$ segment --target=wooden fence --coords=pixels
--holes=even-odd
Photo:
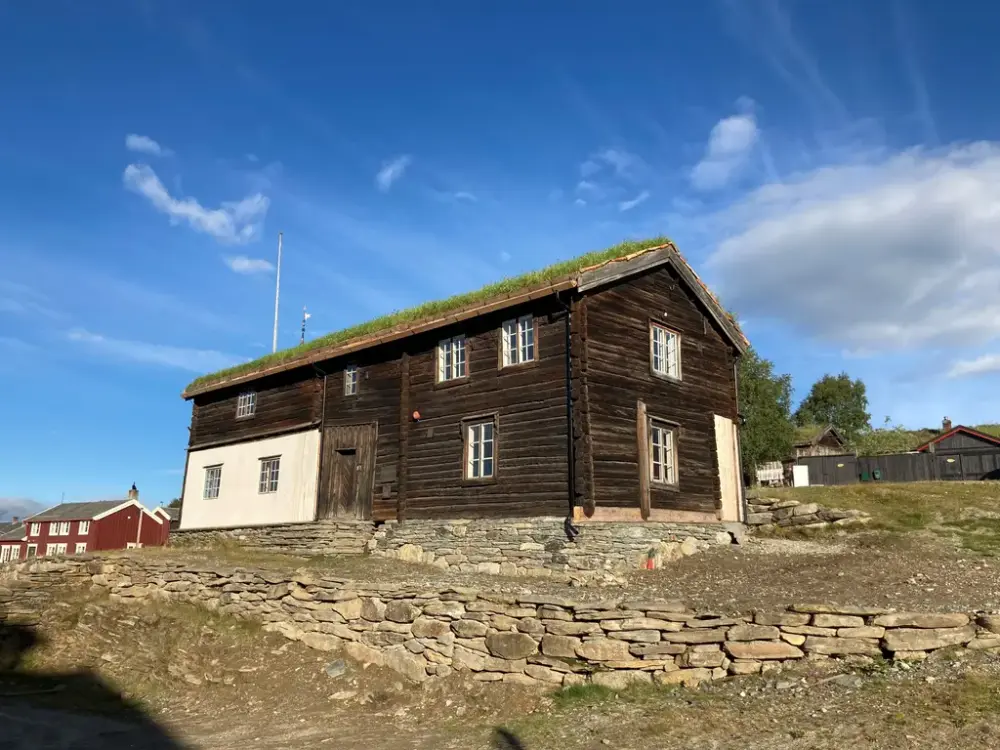
[[[1000,452],[978,452],[938,454],[928,452],[895,454],[872,456],[856,456],[851,454],[805,457],[799,458],[795,463],[809,467],[809,485],[841,485],[872,481],[899,482],[950,480],[1000,480]]]

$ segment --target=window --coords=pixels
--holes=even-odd
[[[40,535],[41,529],[41,523],[30,523],[29,536],[36,536]]]
[[[442,382],[466,377],[466,341],[464,336],[458,336],[438,342],[438,382]]]
[[[255,413],[256,405],[256,392],[252,391],[248,391],[240,394],[238,400],[236,417],[239,419],[252,417]]]
[[[651,421],[649,426],[650,478],[653,483],[672,485],[677,485],[677,455],[675,433],[675,428],[662,423]]]
[[[18,559],[16,556],[17,548],[11,545],[5,545],[0,548],[0,563],[2,563]]]
[[[350,365],[345,368],[344,375],[344,395],[350,396],[358,394],[358,369],[356,365]]]
[[[203,499],[218,499],[221,482],[221,476],[222,464],[213,466],[205,467],[205,477]]]
[[[28,558],[32,558],[37,556],[37,544],[32,544],[27,546],[26,557]]]
[[[86,553],[87,547],[87,543],[75,543],[75,554],[79,555]]]
[[[89,533],[90,521],[80,521],[78,525],[78,533],[81,535],[85,535]]]
[[[48,544],[46,548],[46,556],[57,554],[66,554],[67,545],[64,543],[60,543],[58,544]]]
[[[526,315],[519,318],[504,322],[502,329],[502,363],[503,367],[534,361],[535,357],[535,337],[534,322],[531,315]]]
[[[273,493],[277,491],[279,478],[280,456],[261,459],[259,486],[258,490],[260,494]]]
[[[681,342],[679,334],[657,324],[651,322],[650,331],[651,359],[652,369],[655,374],[677,379],[681,378],[680,348]]]
[[[466,424],[466,441],[465,446],[466,462],[465,479],[489,479],[494,477],[495,451],[495,425],[494,420]]]
[[[50,536],[65,536],[70,534],[70,522],[66,521],[56,522],[54,521],[49,523],[49,532]]]

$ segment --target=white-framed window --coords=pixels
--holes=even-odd
[[[46,548],[46,556],[64,554],[66,554],[67,547],[67,543],[58,543],[54,544],[48,544]]]
[[[677,485],[677,455],[676,428],[655,420],[650,420],[649,427],[649,463],[650,479],[653,483],[671,485]]]
[[[32,558],[37,556],[37,552],[38,544],[31,544],[27,546],[26,553],[26,558]]]
[[[18,547],[11,545],[0,546],[0,563],[8,562],[13,560],[18,559],[15,555]]]
[[[87,543],[81,543],[79,542],[75,544],[75,550],[74,554],[78,554],[77,555],[86,553],[87,547]]]
[[[650,323],[650,351],[652,371],[656,374],[681,380],[681,338],[679,334],[656,323]]]
[[[442,382],[462,378],[467,375],[466,354],[466,341],[465,336],[457,336],[439,342],[438,349],[438,382]]]
[[[533,317],[528,314],[515,319],[505,321],[502,326],[502,363],[503,367],[534,361],[535,357],[535,331]]]
[[[78,526],[78,533],[81,535],[85,535],[89,533],[90,525],[90,521],[79,521]]]
[[[214,499],[218,498],[221,484],[221,478],[222,464],[205,467],[205,477],[203,495],[203,499]]]
[[[280,456],[261,458],[260,461],[259,494],[264,494],[277,492],[278,488],[280,463]]]
[[[36,536],[40,535],[41,531],[41,524],[36,522],[30,523],[29,532],[29,536]]]
[[[252,417],[255,413],[256,407],[256,397],[257,395],[255,391],[247,391],[239,394],[238,399],[236,417],[239,419]]]
[[[491,419],[487,421],[468,422],[465,426],[465,479],[492,479],[495,474],[496,446],[495,435],[495,421]]]
[[[54,521],[49,523],[49,532],[50,536],[66,536],[70,534],[70,521]]]
[[[344,395],[350,396],[358,394],[358,367],[352,364],[347,366],[344,371]]]

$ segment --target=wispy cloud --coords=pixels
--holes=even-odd
[[[259,193],[249,196],[238,202],[223,202],[219,209],[206,209],[194,198],[175,198],[171,196],[152,168],[144,164],[131,164],[124,170],[123,181],[126,188],[146,197],[156,209],[168,215],[173,223],[186,222],[196,231],[207,234],[226,244],[242,244],[250,241],[258,235],[270,203],[267,197]]]
[[[275,270],[274,264],[267,260],[250,258],[244,255],[239,255],[235,256],[225,256],[224,261],[228,267],[236,273],[245,274],[270,273]]]
[[[636,178],[645,168],[646,164],[639,156],[621,148],[606,148],[593,154],[580,164],[580,175],[585,181],[603,171],[613,173],[616,177],[631,180]]]
[[[127,134],[125,141],[125,145],[128,150],[135,152],[158,156],[169,156],[173,154],[171,150],[163,147],[156,141],[147,136],[135,134]]]
[[[948,372],[948,378],[958,378],[976,376],[995,373],[1000,373],[1000,354],[994,354],[990,355],[984,355],[972,360],[960,360],[955,362]]]
[[[622,212],[628,211],[645,202],[650,196],[650,192],[645,190],[633,199],[625,201],[619,202],[619,210]]]
[[[0,313],[7,313],[17,315],[26,315],[56,319],[64,316],[52,307],[47,296],[28,286],[13,282],[0,280]]]
[[[462,190],[457,191],[431,190],[429,192],[430,196],[436,200],[446,203],[474,203],[478,202],[478,196],[471,192]]]
[[[384,162],[375,179],[378,189],[383,192],[387,192],[395,182],[402,178],[406,170],[413,160],[409,155],[401,155],[391,160]]]
[[[691,183],[696,190],[712,190],[721,188],[728,184],[744,165],[758,138],[759,132],[755,117],[751,111],[744,114],[736,115],[725,118],[716,123],[711,132],[704,156],[691,172]]]
[[[66,334],[67,338],[93,352],[116,359],[180,369],[198,373],[204,373],[226,368],[238,363],[239,358],[213,350],[205,350],[179,347],[113,338],[80,329],[74,329]]]
[[[924,137],[929,144],[934,145],[938,144],[938,135],[925,80],[921,72],[914,49],[913,32],[908,12],[899,0],[892,0],[891,5],[894,31],[905,71],[914,96],[917,116],[924,130]]]

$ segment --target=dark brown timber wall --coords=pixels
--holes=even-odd
[[[678,424],[678,487],[676,491],[650,486],[651,508],[714,513],[720,498],[714,422],[714,414],[736,420],[737,410],[734,374],[735,353],[713,322],[670,267],[663,267],[586,296],[586,396],[593,470],[593,491],[597,506],[638,508],[640,492],[637,435],[637,400],[645,401],[648,416]],[[681,334],[681,382],[653,375],[650,360],[650,325],[651,319]]]

